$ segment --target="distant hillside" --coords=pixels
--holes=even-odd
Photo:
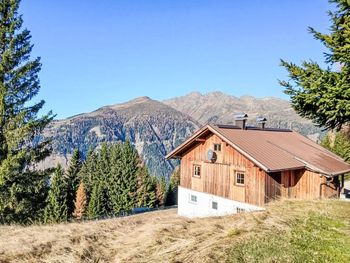
[[[97,262],[101,263],[114,262],[174,262],[188,262],[192,263],[215,262],[327,262],[350,263],[350,223],[348,215],[350,214],[350,202],[335,200],[322,200],[308,201],[287,200],[280,202],[274,202],[269,204],[266,211],[260,212],[244,213],[227,216],[196,219],[183,218],[176,215],[176,209],[152,212],[129,217],[78,223],[69,223],[53,225],[14,226],[0,226],[0,262],[13,263],[23,262],[30,263],[45,262],[49,263],[74,262]]]
[[[292,129],[316,139],[321,133],[321,129],[313,125],[311,121],[301,118],[292,108],[289,102],[285,100],[271,97],[261,98],[257,98],[250,96],[237,97],[219,92],[215,92],[204,94],[194,92],[187,95],[170,99],[163,101],[166,104],[182,112],[187,114],[198,121],[202,124],[207,123],[233,123],[233,114],[239,112],[244,112],[248,114],[250,124],[254,125],[257,116],[262,115],[268,119],[267,126],[271,127],[286,128]]]
[[[152,174],[168,177],[172,171],[176,162],[164,160],[165,155],[181,143],[203,124],[208,122],[215,123],[233,123],[233,115],[237,112],[246,112],[250,119],[250,124],[254,124],[255,116],[262,115],[268,118],[267,126],[289,128],[293,129],[316,140],[321,133],[321,129],[316,127],[309,121],[298,116],[287,101],[276,98],[256,98],[249,96],[244,96],[239,98],[219,92],[204,94],[194,92],[185,96],[171,99],[161,102],[145,97],[141,97],[125,103],[106,106],[90,113],[84,113],[62,120],[54,121],[45,131],[45,136],[53,137],[53,154],[42,163],[42,167],[55,166],[58,162],[66,166],[71,154],[76,147],[86,154],[90,145],[97,147],[103,142],[125,141],[128,137],[136,148],[138,152],[145,160]]]
[[[160,102],[151,99],[147,97],[141,97],[126,103],[107,106],[101,108],[93,112],[77,115],[67,119],[55,121],[45,130],[45,136],[53,137],[53,155],[45,160],[46,161],[40,165],[45,167],[54,165],[58,162],[66,165],[69,158],[74,149],[78,147],[85,155],[88,150],[90,145],[97,147],[101,142],[124,141],[129,138],[136,148],[138,152],[145,160],[151,172],[159,176],[168,176],[174,167],[174,163],[164,159],[164,156],[183,141],[195,130],[199,127],[198,123],[190,117]]]

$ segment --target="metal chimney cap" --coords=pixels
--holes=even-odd
[[[258,116],[256,119],[257,123],[263,123],[267,122],[267,119],[266,118],[262,116]]]
[[[243,113],[238,113],[234,114],[234,119],[237,120],[245,120],[249,117],[248,116],[246,113],[242,112]]]

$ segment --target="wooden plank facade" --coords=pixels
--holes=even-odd
[[[228,144],[215,134],[210,134],[203,140],[199,141],[184,154],[181,159],[181,169],[180,186],[197,191],[211,194],[237,201],[248,203],[253,205],[262,206],[267,202],[279,197],[294,198],[313,198],[337,196],[338,192],[337,188],[338,184],[337,179],[327,185],[325,176],[304,169],[300,170],[285,171],[269,174],[264,171]],[[208,161],[207,156],[207,152],[214,149],[214,144],[221,144],[221,151],[215,151],[217,158],[215,162]],[[236,180],[237,173],[244,173],[244,185],[238,184]],[[200,176],[195,175],[195,166],[200,166]]]

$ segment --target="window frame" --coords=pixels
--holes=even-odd
[[[222,148],[222,147],[221,143],[213,143],[213,148],[214,152],[221,152]],[[217,147],[220,149],[215,149]]]
[[[245,172],[241,171],[237,171],[236,173],[235,171],[235,185],[240,186],[245,186]],[[239,180],[237,179],[241,179],[239,181],[242,181],[242,178],[241,177],[239,178],[238,175],[243,175],[243,183],[237,181]]]
[[[197,195],[193,194],[189,194],[189,203],[196,204],[197,204],[198,200],[198,199]],[[192,199],[192,197],[196,197],[194,198],[195,200]]]
[[[193,164],[193,166],[192,177],[199,178],[201,178],[201,169],[202,171],[201,166],[200,164]],[[196,174],[196,173],[198,170],[195,168],[199,168],[199,173],[200,174]]]
[[[240,207],[236,207],[236,213],[242,213],[246,212],[246,209]]]

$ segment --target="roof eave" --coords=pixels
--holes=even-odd
[[[300,158],[296,157],[294,158],[306,164],[306,169],[328,176],[335,176],[343,174],[350,172],[350,168],[342,171],[328,172],[318,168],[316,166],[312,165],[304,160]]]
[[[336,176],[348,173],[350,173],[350,168],[342,171],[340,171],[336,172],[331,174],[331,176]]]
[[[279,172],[286,171],[295,170],[304,169],[307,167],[304,165],[302,166],[295,167],[291,167],[276,169],[271,169],[267,172]]]
[[[209,125],[206,125],[196,131],[191,137],[186,140],[172,151],[164,157],[166,158],[164,159],[178,159],[182,157],[180,156],[176,156],[176,154],[182,150],[188,145],[195,139],[204,132],[208,129]]]

